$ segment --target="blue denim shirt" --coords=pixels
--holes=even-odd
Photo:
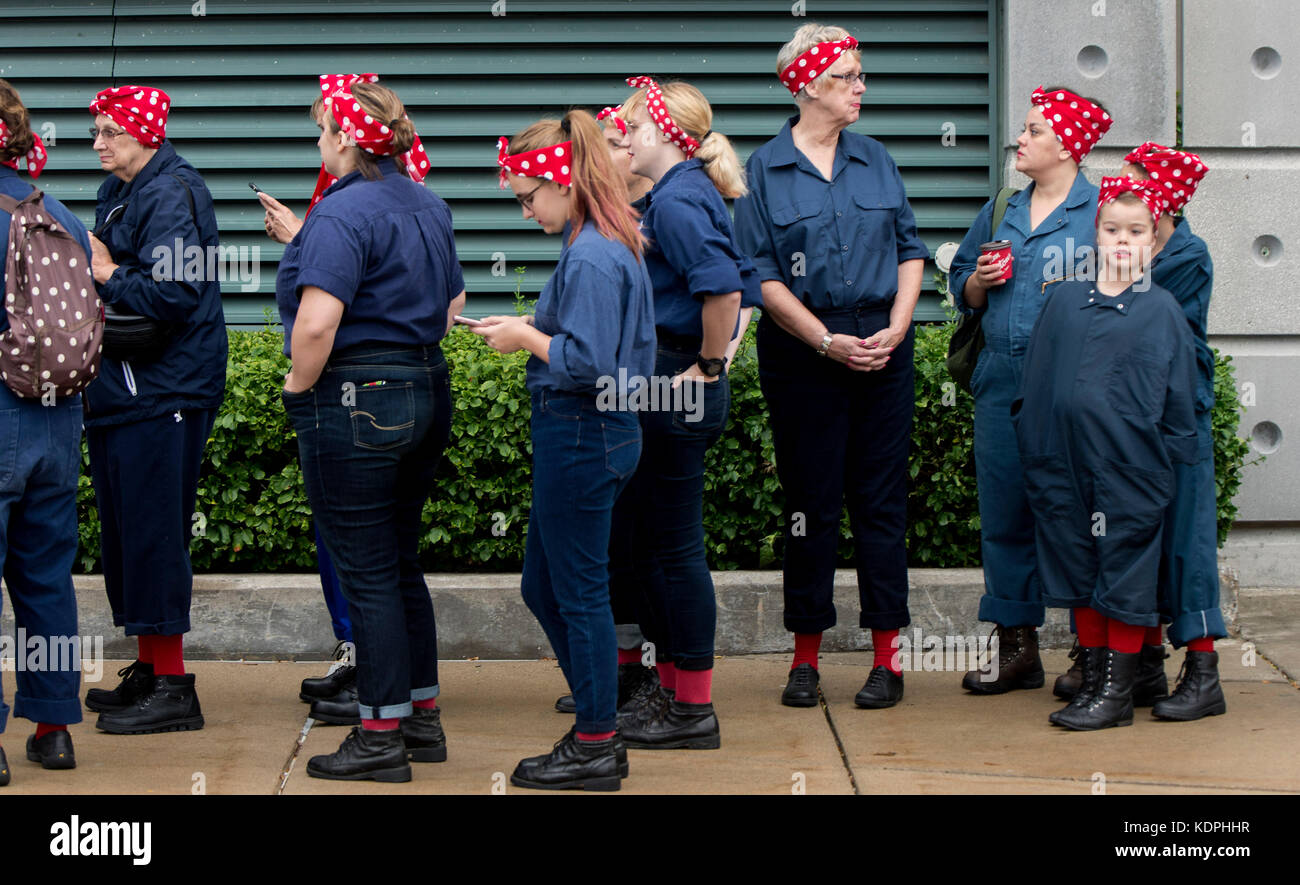
[[[917,233],[916,224],[897,165],[877,140],[845,130],[840,133],[830,182],[794,145],[792,129],[799,117],[790,117],[778,135],[753,153],[746,165],[750,193],[735,202],[737,239],[743,251],[753,256],[762,280],[780,280],[807,307],[814,310],[889,303],[897,293],[898,266],[907,260],[928,258],[930,252]]]
[[[538,330],[552,336],[548,351],[549,364],[532,355],[526,365],[526,386],[529,391],[548,389],[597,394],[610,382],[625,391],[632,377],[650,378],[653,373],[656,341],[655,332],[654,298],[645,259],[640,260],[621,242],[605,238],[589,220],[570,245],[571,224],[564,225],[561,255],[536,304],[534,324]]]
[[[1174,218],[1175,230],[1166,244],[1153,259],[1149,269],[1149,274],[1154,284],[1170,291],[1180,304],[1196,342],[1198,372],[1197,411],[1209,411],[1214,405],[1214,361],[1212,351],[1207,342],[1207,319],[1213,279],[1213,265],[1204,240],[1192,233],[1188,222],[1182,218]]]
[[[333,345],[334,351],[369,342],[415,347],[437,343],[445,336],[448,305],[465,287],[455,245],[450,207],[436,194],[399,173],[392,158],[382,158],[378,164],[383,177],[375,181],[366,180],[358,170],[348,174],[329,188],[286,249],[277,273],[276,298],[285,333],[284,353],[289,354],[293,325],[304,286],[317,286],[346,305]]]
[[[993,201],[986,203],[962,242],[951,266],[950,285],[957,308],[966,313],[979,312],[966,304],[962,293],[967,280],[976,268],[980,245],[991,240],[1010,240],[1014,258],[1012,277],[1003,285],[990,289],[981,325],[987,341],[997,350],[1023,350],[1050,291],[1044,292],[1043,283],[1075,274],[1090,277],[1096,238],[1095,219],[1098,206],[1098,190],[1079,172],[1065,199],[1031,232],[1029,207],[1035,184],[1010,197],[1001,226],[990,236]]]
[[[704,297],[742,291],[742,306],[759,306],[762,288],[753,263],[738,246],[728,208],[698,159],[689,159],[670,168],[646,196],[641,229],[650,241],[645,260],[653,287],[656,324],[663,330],[686,337],[703,337],[701,313]]]

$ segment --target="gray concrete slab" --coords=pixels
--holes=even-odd
[[[1293,682],[1300,682],[1300,589],[1262,588],[1243,588],[1239,595],[1239,629],[1243,639],[1254,644],[1259,653],[1279,669]]]

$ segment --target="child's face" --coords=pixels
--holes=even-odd
[[[1155,242],[1155,232],[1152,217],[1145,205],[1139,202],[1122,202],[1114,201],[1104,205],[1101,210],[1097,230],[1097,246],[1103,265],[1103,271],[1111,279],[1131,279],[1139,276],[1150,258],[1151,250]]]

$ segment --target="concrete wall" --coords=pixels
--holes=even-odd
[[[1146,140],[1174,144],[1178,101],[1181,93],[1184,147],[1201,155],[1210,168],[1186,214],[1195,231],[1207,242],[1216,267],[1208,330],[1212,345],[1232,356],[1246,409],[1239,432],[1266,461],[1247,468],[1238,497],[1238,526],[1224,551],[1244,585],[1295,582],[1300,566],[1300,314],[1293,306],[1300,274],[1300,117],[1295,114],[1300,86],[1300,6],[1290,0],[1062,0],[1005,0],[1001,34],[1003,131],[1007,183],[1023,187],[1028,180],[1014,172],[1014,140],[1022,126],[1030,92],[1038,85],[1061,85],[1104,102],[1117,122],[1084,163],[1090,181],[1117,172],[1127,151]]]

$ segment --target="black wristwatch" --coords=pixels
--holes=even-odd
[[[726,358],[705,358],[701,353],[697,353],[695,360],[697,364],[705,375],[709,377],[717,377],[721,375],[724,370],[726,365]]]

